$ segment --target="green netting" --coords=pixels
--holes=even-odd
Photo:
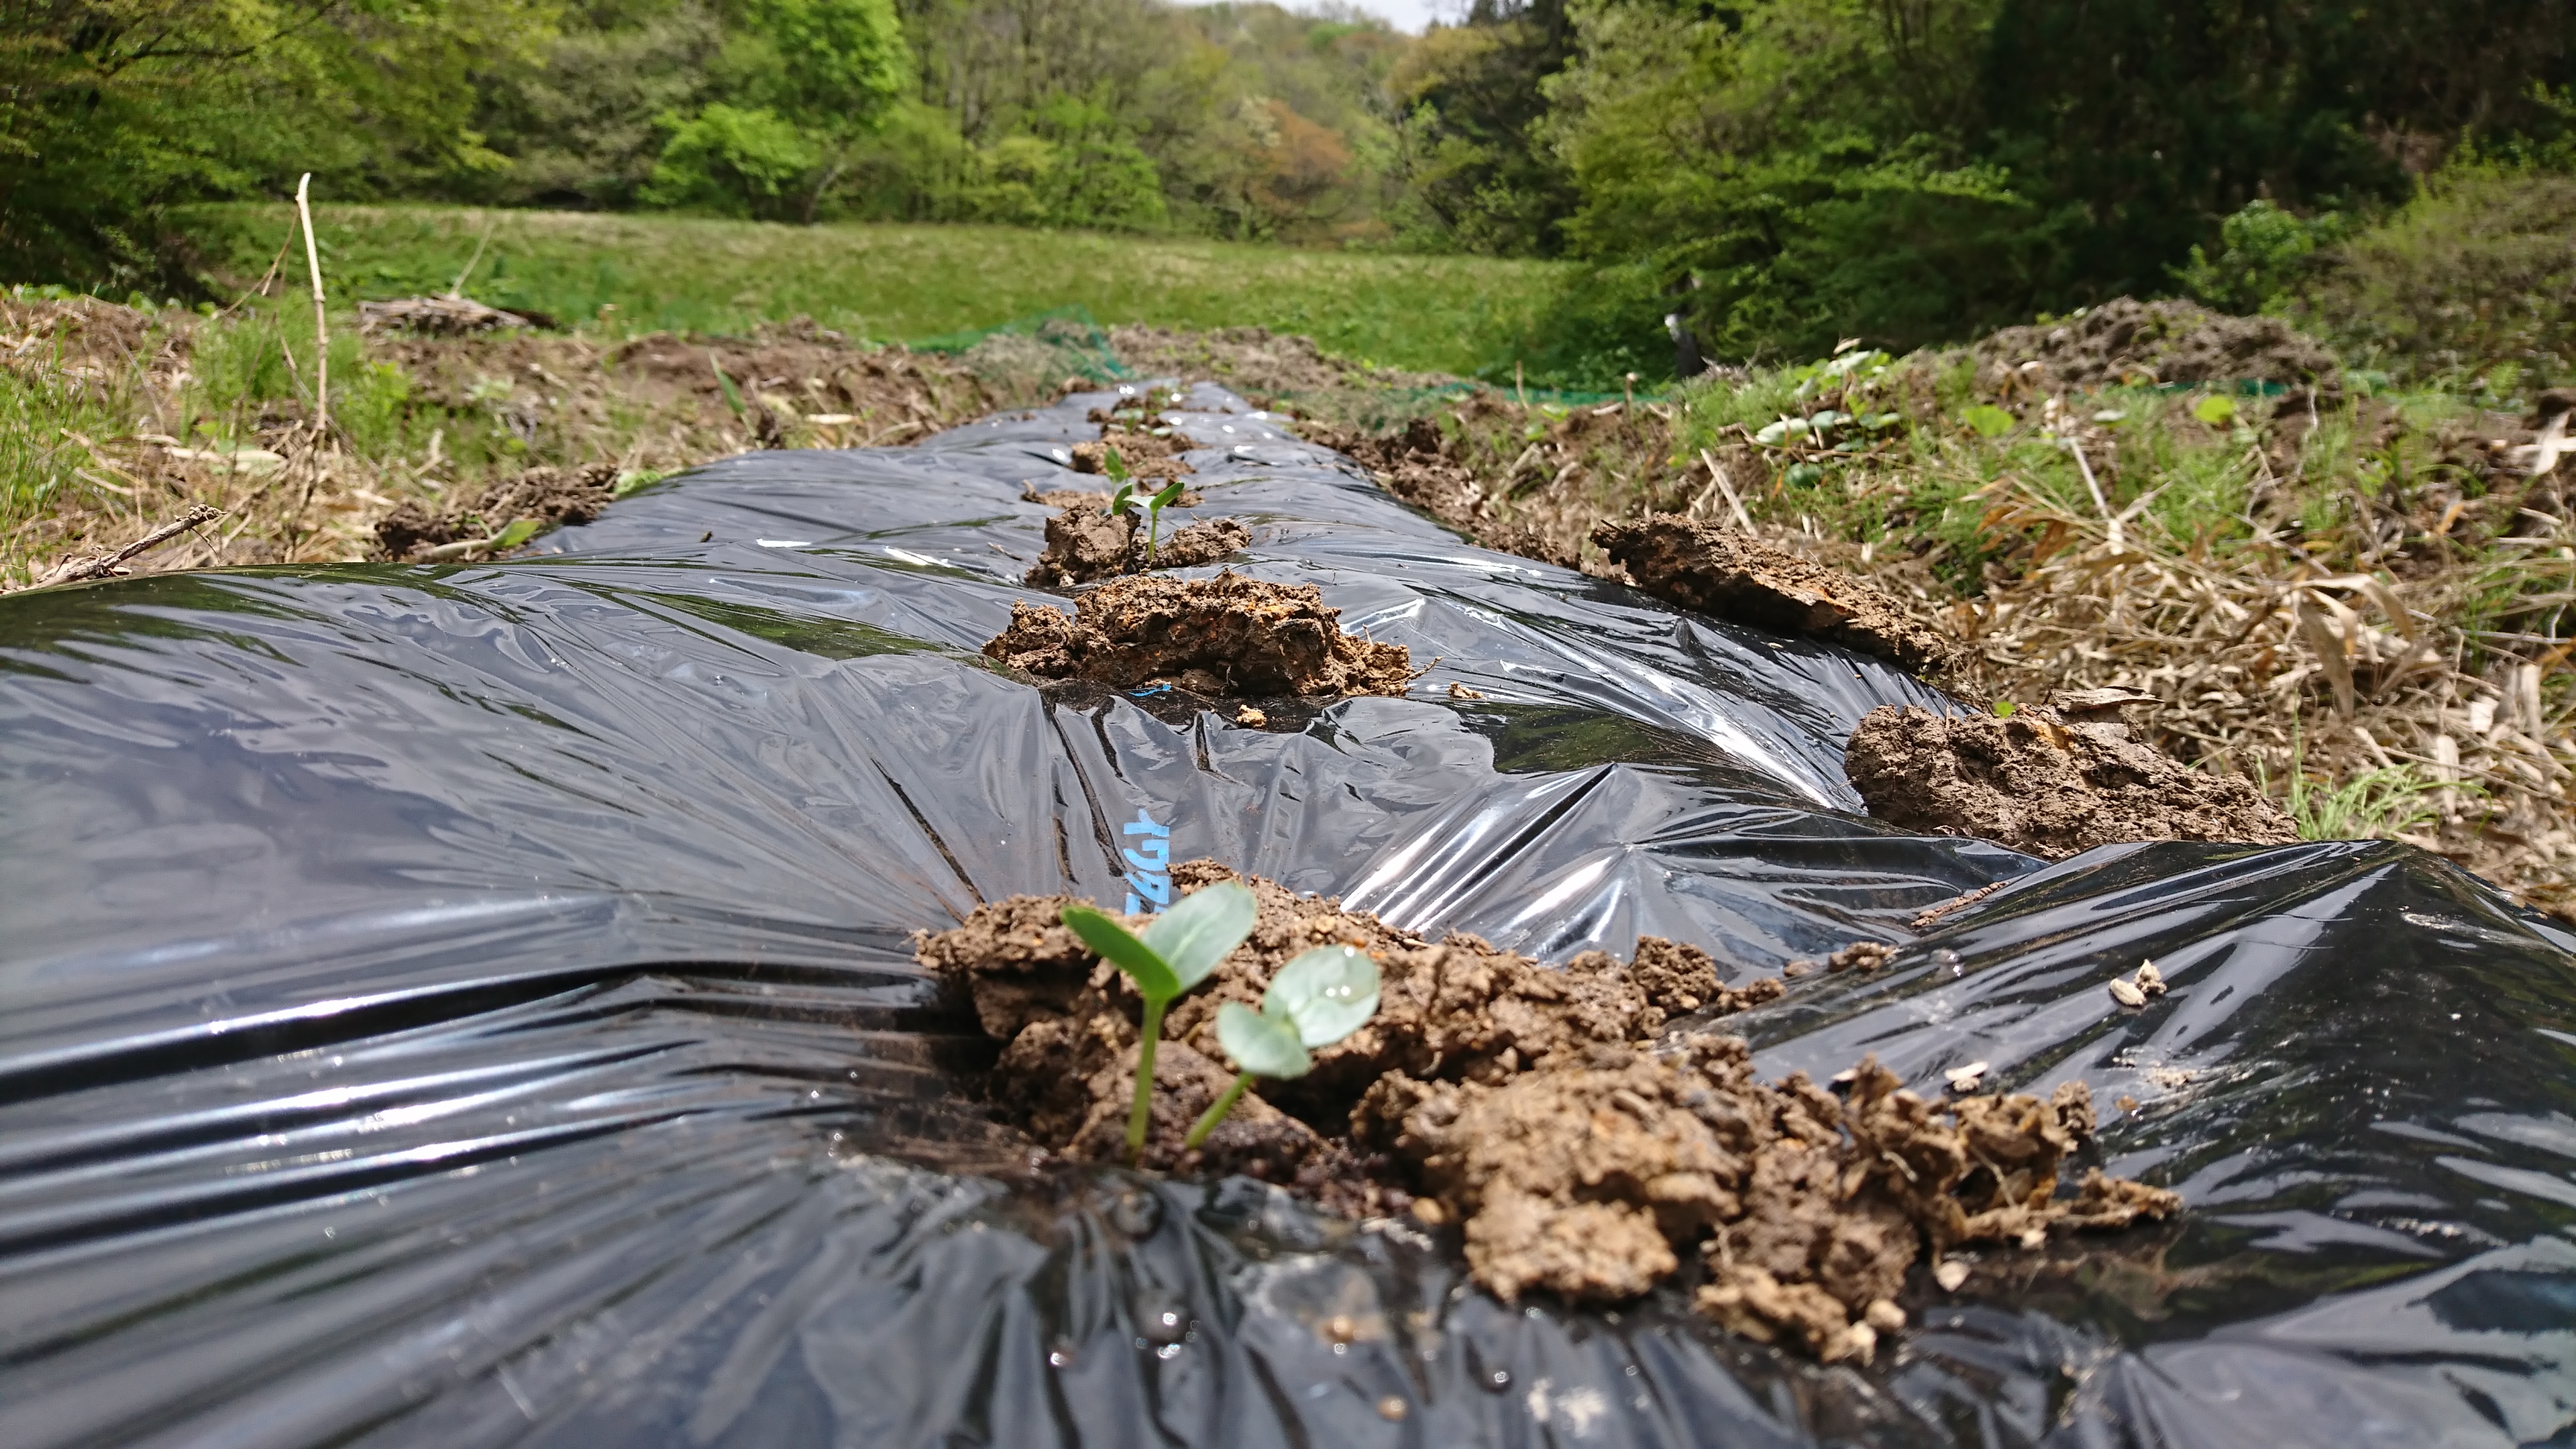
[[[1086,309],[1077,306],[1056,309],[986,329],[955,332],[906,342],[910,350],[974,356],[978,359],[998,363],[1009,370],[1110,382],[1130,380],[1136,375],[1119,361],[1108,343],[1107,334]]]

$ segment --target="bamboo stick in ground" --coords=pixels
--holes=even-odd
[[[298,184],[297,205],[304,236],[316,321],[317,355],[316,363],[315,418],[317,431],[327,433],[329,425],[327,381],[327,357],[328,343],[325,298],[309,204],[310,173],[305,173]]]

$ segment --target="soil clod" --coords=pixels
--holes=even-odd
[[[1163,681],[1218,697],[1285,695],[1314,696],[1403,695],[1412,678],[1408,649],[1346,635],[1338,627],[1339,610],[1325,606],[1317,586],[1272,584],[1225,570],[1213,578],[1182,580],[1154,574],[1118,578],[1077,598],[1074,616],[1046,606],[1015,604],[1011,626],[984,647],[985,655],[1040,678],[1085,679],[1122,689]]]
[[[580,524],[594,520],[612,499],[619,474],[615,463],[600,463],[568,468],[539,466],[488,486],[466,507],[435,513],[410,500],[398,505],[377,522],[378,558],[399,562],[441,547],[497,535],[514,522],[529,518],[548,525]]]
[[[1128,431],[1105,427],[1100,441],[1073,445],[1071,452],[1073,470],[1083,474],[1108,475],[1106,453],[1114,447],[1129,476],[1141,483],[1148,480],[1163,482],[1194,474],[1196,469],[1178,454],[1200,446],[1185,435],[1174,432]]]
[[[2250,781],[2201,773],[2131,738],[2120,724],[2071,723],[2047,707],[2026,707],[2009,716],[1941,716],[1919,708],[1887,706],[1870,712],[1853,732],[1846,750],[1846,773],[1874,817],[1908,829],[1986,839],[2054,861],[2105,844],[2166,839],[2267,844],[2297,843],[2297,827]]]
[[[1776,1085],[1757,1081],[1741,1038],[1664,1033],[1673,1016],[1731,1011],[1781,995],[1777,979],[1730,985],[1707,954],[1684,943],[1641,937],[1630,963],[1588,951],[1555,970],[1463,934],[1435,943],[1253,877],[1258,916],[1249,938],[1168,1015],[1155,1078],[1147,1165],[1261,1176],[1354,1215],[1405,1212],[1427,1227],[1459,1226],[1472,1275],[1506,1302],[1537,1292],[1580,1303],[1633,1299],[1680,1273],[1698,1276],[1697,1306],[1736,1332],[1824,1357],[1865,1361],[1905,1320],[1895,1301],[1927,1248],[1947,1288],[1950,1248],[1973,1242],[2030,1247],[2057,1227],[2113,1227],[2179,1210],[2175,1194],[2091,1172],[2072,1196],[2057,1192],[2066,1162],[2095,1130],[2090,1097],[2073,1081],[2049,1097],[1974,1095],[1927,1103],[1872,1060],[1844,1075],[1841,1098],[1796,1073]],[[1092,957],[1058,918],[1067,898],[1020,897],[979,907],[959,928],[916,938],[923,963],[965,984],[985,1032],[1004,1043],[991,1088],[996,1105],[1040,1143],[1076,1159],[1117,1160],[1134,1076],[1140,1002],[1119,972]],[[1365,1028],[1319,1053],[1308,1077],[1260,1083],[1196,1155],[1178,1146],[1188,1124],[1228,1081],[1213,1025],[1222,1004],[1256,1002],[1276,969],[1308,947],[1339,942],[1367,951],[1381,967],[1381,1009]],[[1209,861],[1174,866],[1180,892],[1236,877]]]
[[[1827,568],[1746,535],[1668,513],[1633,521],[1604,523],[1593,530],[1592,540],[1626,569],[1639,588],[1685,607],[1759,627],[1811,635],[1885,660],[1913,673],[1927,669],[1947,655],[1950,646],[1877,586]]]
[[[1148,523],[1133,510],[1110,514],[1104,502],[1097,504],[1077,501],[1062,509],[1045,524],[1046,549],[1026,577],[1031,585],[1068,587],[1157,568],[1187,568],[1214,563],[1248,546],[1250,530],[1233,518],[1196,521],[1168,531],[1148,553]]]

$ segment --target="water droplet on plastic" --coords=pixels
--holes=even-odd
[[[1962,976],[1964,972],[1961,955],[1955,950],[1945,948],[1935,952],[1933,958],[1936,968],[1945,969],[1953,979]]]
[[[1506,1369],[1497,1368],[1491,1371],[1485,1376],[1484,1385],[1489,1391],[1499,1393],[1508,1389],[1512,1381],[1510,1372]]]
[[[1070,1343],[1060,1340],[1051,1347],[1047,1359],[1049,1366],[1058,1369],[1070,1368],[1077,1359]]]
[[[1159,1347],[1155,1352],[1158,1359],[1168,1361],[1178,1356],[1181,1351],[1181,1345],[1176,1342]]]

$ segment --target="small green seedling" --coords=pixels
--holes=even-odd
[[[1144,1001],[1135,1092],[1128,1131],[1130,1161],[1141,1155],[1149,1124],[1154,1062],[1166,1007],[1209,975],[1218,963],[1250,933],[1258,911],[1253,894],[1239,883],[1224,882],[1198,890],[1153,919],[1140,936],[1102,912],[1086,905],[1067,905],[1059,918],[1087,945],[1131,979]]]
[[[1303,952],[1280,969],[1264,996],[1260,1012],[1232,1001],[1220,1007],[1216,1024],[1220,1042],[1239,1068],[1239,1077],[1190,1130],[1183,1146],[1194,1150],[1219,1125],[1257,1076],[1284,1079],[1304,1076],[1312,1067],[1311,1050],[1338,1043],[1367,1022],[1379,1005],[1380,982],[1376,962],[1364,952],[1345,946],[1326,946]]]
[[[1160,512],[1175,502],[1184,490],[1184,484],[1177,479],[1159,492],[1144,496],[1140,502],[1136,484],[1118,451],[1113,447],[1107,447],[1103,455],[1104,470],[1118,485],[1110,498],[1109,511],[1112,517],[1135,505],[1144,508],[1148,531],[1147,565],[1154,564],[1157,548]]]

